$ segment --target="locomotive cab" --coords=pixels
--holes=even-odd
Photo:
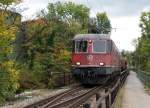
[[[115,72],[119,71],[119,63],[120,63],[119,59],[117,59],[119,55],[117,52],[117,50],[113,42],[108,36],[109,35],[89,34],[80,34],[82,35],[78,35],[73,39],[73,43],[72,62],[72,71],[74,78],[83,83],[90,83],[92,84],[101,83],[111,75]]]

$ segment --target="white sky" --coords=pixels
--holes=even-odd
[[[115,42],[117,46],[120,50],[124,49],[125,50],[132,51],[135,49],[133,45],[132,46],[132,41],[140,36],[140,30],[139,25],[140,15],[143,10],[150,10],[150,0],[24,0],[24,2],[18,6],[20,6],[26,9],[25,11],[21,13],[23,17],[23,20],[31,18],[35,18],[36,14],[36,13],[42,9],[46,9],[47,6],[49,2],[64,1],[62,2],[69,1],[70,1],[81,4],[85,4],[87,6],[91,9],[91,16],[95,16],[95,13],[98,12],[103,12],[103,11],[107,12],[108,16],[111,21],[112,27],[118,29],[112,31],[112,35],[111,36],[112,38]]]

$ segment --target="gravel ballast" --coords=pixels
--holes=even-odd
[[[8,102],[5,104],[5,106],[0,107],[1,108],[21,108],[25,107],[25,106],[33,103],[46,98],[50,96],[52,96],[65,91],[69,89],[69,87],[65,88],[57,89],[49,89],[51,90],[47,89],[43,89],[35,90],[25,91],[25,92],[15,96],[17,98],[16,101]]]

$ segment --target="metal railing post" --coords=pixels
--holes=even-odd
[[[110,108],[111,104],[110,106],[111,102],[111,98],[109,93],[108,96],[107,95],[105,102],[106,100],[106,108]],[[106,89],[105,92],[106,94],[108,91],[108,89]]]

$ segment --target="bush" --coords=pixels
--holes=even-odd
[[[1,72],[0,77],[0,102],[2,102],[6,100],[6,98],[11,97],[13,96],[16,91],[19,87],[19,81],[18,83],[19,79],[19,70],[18,70],[16,65],[14,61],[6,61],[5,63],[4,61],[0,68],[0,74]]]

